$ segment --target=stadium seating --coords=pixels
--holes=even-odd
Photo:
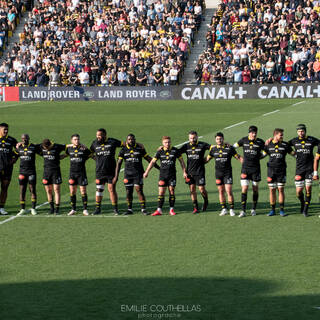
[[[286,83],[294,81],[301,83],[319,82],[320,78],[320,53],[319,49],[320,41],[319,15],[320,11],[320,1],[298,0],[283,1],[279,0],[254,1],[222,0],[213,17],[206,37],[207,48],[199,57],[198,63],[194,72],[198,84],[204,84],[261,83],[270,83],[279,82]]]
[[[182,73],[192,44],[194,35],[201,23],[204,1],[134,0],[93,1],[79,0],[66,1],[54,0],[44,0],[36,4],[29,16],[23,32],[20,37],[20,43],[15,45],[6,60],[6,70],[12,66],[17,75],[16,85],[59,85],[104,85],[142,85],[177,84]]]

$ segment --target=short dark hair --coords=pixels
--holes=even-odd
[[[128,134],[127,138],[131,137],[135,139],[135,135],[131,133],[129,134]]]
[[[298,124],[296,130],[304,130],[306,133],[306,125],[304,124]]]
[[[192,130],[191,131],[190,130],[188,134],[191,135],[198,135],[198,133],[196,131]]]
[[[216,137],[220,137],[224,138],[224,134],[221,132],[217,132],[215,136]]]
[[[248,130],[249,134],[251,132],[257,132],[258,130],[258,128],[256,126],[252,125],[251,125]]]
[[[4,127],[8,128],[10,126],[6,123],[0,123],[0,127]]]
[[[284,131],[284,129],[280,128],[275,128],[273,132],[273,135],[275,135],[279,133],[283,133]]]
[[[105,135],[107,135],[107,133],[105,129],[103,128],[99,128],[101,129],[96,130],[101,132]]]
[[[72,140],[75,136],[76,137],[80,139],[80,135],[78,134],[72,134],[71,137]]]

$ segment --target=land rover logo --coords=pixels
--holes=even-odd
[[[160,97],[165,98],[169,98],[171,96],[171,92],[168,90],[162,90],[160,93]]]
[[[94,97],[94,93],[90,91],[87,91],[83,93],[83,97],[87,98],[91,98]]]

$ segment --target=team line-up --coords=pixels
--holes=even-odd
[[[101,204],[106,184],[115,215],[119,215],[116,186],[123,161],[124,163],[124,183],[126,191],[127,209],[125,215],[133,214],[132,206],[134,188],[139,198],[142,214],[149,215],[143,190],[143,179],[147,178],[151,169],[155,167],[160,170],[158,185],[159,189],[158,200],[158,207],[152,216],[161,215],[167,188],[169,193],[169,215],[175,215],[176,159],[180,163],[185,181],[189,186],[194,215],[200,212],[197,197],[197,186],[203,199],[202,212],[208,209],[208,194],[206,189],[205,166],[211,159],[215,159],[215,175],[221,207],[220,217],[228,214],[235,216],[232,186],[233,182],[231,161],[233,157],[241,162],[241,210],[238,216],[241,218],[246,216],[248,188],[251,180],[253,197],[251,215],[255,217],[259,194],[259,183],[261,179],[260,159],[269,156],[267,177],[270,194],[270,217],[275,215],[277,192],[281,216],[287,216],[284,209],[285,197],[284,189],[286,181],[286,154],[296,157],[296,173],[295,177],[296,193],[301,205],[301,213],[307,218],[311,199],[312,181],[318,179],[318,165],[320,157],[320,142],[317,138],[307,135],[306,125],[300,123],[297,127],[297,136],[286,143],[283,139],[283,129],[276,128],[273,133],[273,137],[265,141],[257,137],[258,127],[249,126],[248,134],[233,145],[225,143],[223,132],[218,132],[215,136],[215,146],[199,141],[197,131],[189,131],[188,141],[179,148],[172,146],[170,136],[162,136],[162,142],[153,159],[148,155],[143,145],[136,142],[134,134],[129,134],[124,142],[107,136],[106,130],[102,128],[97,130],[96,137],[89,148],[80,143],[80,137],[78,133],[71,136],[71,143],[67,145],[54,143],[48,139],[44,139],[41,144],[32,144],[28,134],[22,134],[20,142],[8,135],[9,127],[7,123],[0,123],[0,176],[1,182],[0,205],[0,215],[8,215],[4,208],[15,162],[20,158],[19,178],[21,211],[17,215],[26,214],[26,192],[29,184],[32,205],[31,214],[37,215],[36,170],[35,160],[37,154],[43,157],[44,161],[43,183],[50,206],[49,214],[59,214],[61,177],[60,160],[69,156],[70,160],[69,182],[71,206],[70,216],[76,214],[76,193],[79,185],[81,195],[84,215],[89,215],[87,207],[88,198],[86,188],[88,184],[85,164],[90,157],[96,161],[96,207],[93,215],[101,214]],[[145,171],[142,162],[144,158],[149,164]],[[120,148],[118,160],[115,159],[117,148]],[[242,148],[242,157],[235,149]],[[183,160],[182,154],[186,154],[187,164]],[[317,152],[314,158],[313,151],[317,146]],[[156,163],[159,159],[160,165]]]

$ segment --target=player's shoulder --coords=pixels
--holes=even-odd
[[[17,141],[14,137],[10,136],[8,136],[7,139],[8,142],[13,143],[17,143]]]
[[[256,140],[259,144],[263,144],[264,146],[265,142],[262,138],[257,138]]]
[[[310,141],[318,143],[320,142],[319,139],[313,136],[307,136],[307,140]]]

